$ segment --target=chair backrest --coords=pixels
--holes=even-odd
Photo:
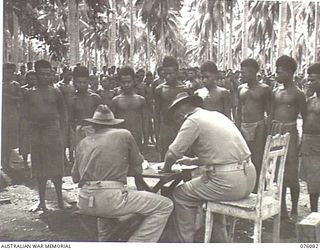
[[[279,201],[279,207],[281,202],[282,188],[284,172],[290,137],[289,133],[282,135],[278,134],[274,136],[269,135],[267,138],[265,147],[264,152],[261,171],[259,179],[259,183],[257,197],[257,211],[262,211],[260,210],[262,203],[263,199],[267,197],[272,197]]]

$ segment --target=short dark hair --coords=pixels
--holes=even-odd
[[[87,67],[83,66],[76,66],[73,70],[73,78],[80,77],[89,77],[89,71]]]
[[[138,72],[143,72],[145,75],[145,70],[144,69],[140,69],[138,70],[137,70],[136,74],[140,73]]]
[[[320,63],[316,63],[314,64],[313,64],[309,67],[308,68],[307,73],[310,74],[319,74],[320,76]]]
[[[133,80],[135,77],[135,73],[132,67],[128,66],[125,66],[121,68],[120,69],[118,73],[118,78],[120,79],[121,76],[124,76],[131,75]]]
[[[41,60],[37,60],[34,64],[35,71],[36,71],[41,68],[50,68],[51,70],[51,63],[49,61],[42,59]]]
[[[158,73],[164,69],[162,68],[164,67],[160,66],[157,68],[157,73],[160,74]]]
[[[288,70],[293,74],[296,70],[297,68],[297,64],[295,60],[293,58],[286,55],[283,55],[279,57],[276,62],[276,67],[282,67]]]
[[[243,60],[240,65],[242,67],[249,67],[255,70],[255,74],[256,73],[258,72],[260,68],[258,63],[255,59],[249,58],[244,60]]]
[[[218,73],[218,69],[215,63],[211,61],[205,61],[205,62],[201,64],[200,69],[201,72],[206,72],[213,73],[217,74]]]
[[[162,66],[165,67],[176,67],[174,68],[179,69],[179,66],[176,58],[172,56],[165,56],[163,60],[163,62]]]
[[[33,70],[31,70],[27,72],[25,76],[26,78],[32,75],[36,75],[36,72]]]
[[[191,67],[187,69],[187,71],[191,71],[195,73],[197,72],[196,68],[192,67]]]
[[[151,71],[147,71],[146,76],[152,76],[153,78],[153,75]]]

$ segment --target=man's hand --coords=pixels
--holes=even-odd
[[[172,173],[175,172],[170,169],[165,169],[165,165],[164,164],[158,167],[159,173]]]
[[[193,165],[193,158],[188,158],[190,157],[183,156],[183,158],[177,160],[176,163],[177,164],[184,165],[188,166]]]

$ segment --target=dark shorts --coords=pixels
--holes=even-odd
[[[287,156],[285,165],[284,180],[283,182],[285,187],[295,188],[299,187],[298,171],[299,161],[299,152],[298,148],[299,144],[299,137],[296,123],[292,123],[288,124],[284,123],[278,123],[273,121],[271,133],[274,135],[278,133],[283,134],[287,133],[287,131],[290,135],[290,139]]]
[[[301,153],[301,160],[300,177],[302,180],[307,182],[308,192],[309,194],[316,193],[320,193],[320,135],[311,135],[305,134],[302,136]]]
[[[31,136],[31,159],[32,165],[31,169],[32,177],[46,177],[63,176],[64,170],[64,149],[63,145],[61,132],[58,120],[44,124],[31,124],[32,131]]]

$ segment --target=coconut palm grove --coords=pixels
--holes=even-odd
[[[320,185],[320,0],[287,1],[257,0],[3,0],[1,150],[0,183],[0,236],[1,248],[62,248],[85,247],[75,242],[232,243],[299,243],[300,248],[318,248],[320,225],[319,201]],[[46,244],[31,245],[25,241],[53,242]]]

